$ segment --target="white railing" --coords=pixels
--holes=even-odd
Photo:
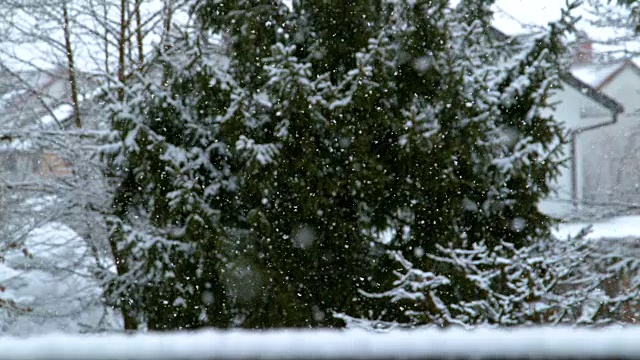
[[[347,331],[315,330],[245,331],[208,331],[132,335],[120,334],[84,336],[80,335],[50,335],[26,338],[0,337],[0,359],[133,359],[373,359],[428,359],[439,358],[476,359],[501,358],[505,359],[542,358],[640,358],[640,327],[617,327],[596,330],[559,328],[527,328],[512,330],[436,330],[394,331],[378,334],[352,330]]]

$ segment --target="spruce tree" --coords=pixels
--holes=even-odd
[[[236,204],[234,197],[238,182],[234,174],[230,140],[224,127],[234,116],[238,108],[232,106],[234,82],[225,71],[226,64],[206,38],[196,34],[173,44],[169,52],[159,53],[159,65],[145,75],[139,73],[139,79],[126,93],[124,101],[110,105],[113,115],[113,141],[107,149],[112,176],[118,181],[113,200],[113,211],[107,218],[118,274],[108,279],[107,299],[121,308],[137,328],[158,329],[177,329],[204,326],[228,327],[231,322],[223,276],[227,261],[223,255],[231,236],[226,226],[235,222]]]
[[[505,247],[514,251],[547,239],[553,220],[538,211],[537,205],[549,192],[548,181],[557,174],[560,164],[560,144],[564,143],[562,127],[545,110],[552,108],[547,99],[558,85],[563,55],[562,36],[572,27],[573,19],[567,13],[559,22],[550,24],[549,32],[525,37],[512,42],[497,38],[490,26],[492,1],[466,0],[453,9],[445,1],[398,2],[395,13],[403,27],[399,37],[395,94],[408,127],[402,137],[402,146],[408,150],[388,166],[397,169],[393,187],[402,198],[397,205],[403,215],[392,220],[404,229],[398,230],[389,247],[402,253],[415,269],[446,276],[448,283],[438,285],[437,296],[417,301],[401,301],[399,306],[407,314],[424,314],[420,321],[430,321],[450,304],[486,300],[470,274],[452,258],[442,261],[442,248],[465,252],[484,246],[497,257]],[[486,284],[506,293],[511,285],[507,275],[490,278]],[[479,265],[482,271],[499,271],[501,265],[488,262]]]
[[[558,170],[553,145],[562,142],[560,127],[542,113],[548,92],[558,79],[551,73],[559,58],[561,25],[546,36],[536,38],[533,46],[510,50],[489,36],[490,1],[466,0],[455,10],[445,1],[345,1],[337,5],[324,1],[294,1],[291,9],[279,1],[253,0],[230,1],[195,1],[195,30],[170,54],[163,54],[167,79],[161,84],[145,81],[130,92],[125,108],[116,109],[112,167],[119,182],[111,220],[113,239],[125,261],[112,283],[111,298],[132,304],[135,315],[150,328],[174,328],[210,325],[222,327],[341,326],[332,313],[394,317],[403,311],[385,311],[385,304],[373,304],[361,292],[381,291],[394,280],[385,249],[400,251],[420,268],[439,266],[421,255],[434,252],[439,244],[463,247],[482,241],[493,247],[505,241],[519,246],[545,233],[551,221],[538,212],[536,204],[548,191],[546,181]],[[472,286],[450,290],[451,299],[467,296]]]
[[[213,5],[200,7],[200,16],[218,19],[217,31],[223,32],[228,28],[228,55],[231,59],[234,76],[239,79],[253,79],[240,84],[250,97],[247,102],[253,111],[244,118],[245,132],[238,140],[235,147],[245,154],[237,154],[246,163],[242,170],[241,203],[246,212],[246,227],[250,230],[241,263],[248,263],[259,279],[260,291],[240,306],[245,327],[298,326],[333,326],[341,323],[331,316],[332,311],[359,310],[359,288],[370,273],[371,236],[363,235],[363,224],[358,192],[353,188],[358,181],[358,171],[353,168],[348,144],[359,129],[351,122],[341,122],[335,109],[340,103],[341,90],[334,79],[342,77],[356,64],[352,46],[346,43],[339,58],[330,53],[319,59],[317,54],[326,52],[327,42],[306,47],[304,33],[316,33],[312,19],[326,18],[329,7],[313,9],[321,13],[306,12],[296,3],[293,11],[272,7],[272,17],[261,14],[275,26],[261,31],[274,34],[267,57],[261,45],[252,48],[245,46],[256,41],[251,28],[236,29],[238,7],[247,6],[247,2],[231,5]],[[346,62],[341,72],[329,71],[309,60],[314,55],[318,63],[334,59]],[[253,2],[251,8],[244,8],[245,14],[270,8],[263,3]],[[356,49],[366,47],[367,35],[362,38]],[[361,16],[352,11],[349,15],[355,19]]]

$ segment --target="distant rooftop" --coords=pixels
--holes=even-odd
[[[603,64],[578,64],[571,67],[570,72],[577,78],[596,89],[600,89],[621,71],[626,67],[631,66],[637,69],[638,65],[633,61],[629,59],[625,59]]]

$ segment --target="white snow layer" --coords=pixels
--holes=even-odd
[[[335,330],[286,330],[261,332],[243,331],[232,331],[226,332],[209,330],[196,332],[127,335],[122,334],[82,336],[78,335],[51,335],[28,338],[0,338],[0,346],[3,358],[20,359],[234,359],[309,359],[339,359],[426,358],[439,357],[476,358],[569,357],[573,358],[594,357],[640,357],[640,327],[616,327],[597,330],[561,328],[525,328],[509,330],[484,329],[469,331],[459,329],[439,330],[392,331],[387,333],[371,333],[360,330],[339,331]]]
[[[597,88],[611,75],[623,66],[625,65],[625,62],[619,62],[621,61],[610,64],[603,65],[597,64],[593,64],[574,66],[570,71],[574,76],[592,87]]]
[[[61,104],[53,109],[50,114],[43,116],[40,120],[40,124],[46,125],[57,122],[63,121],[73,115],[74,110],[72,104]]]
[[[615,239],[636,238],[640,238],[640,216],[635,215],[633,216],[624,216],[607,219],[592,223],[571,223],[561,224],[555,232],[555,235],[560,238],[565,238],[577,235],[583,229],[591,225],[592,227],[591,231],[586,237],[590,239]]]

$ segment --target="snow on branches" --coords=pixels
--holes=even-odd
[[[484,243],[476,243],[467,249],[439,246],[437,254],[425,254],[433,268],[441,269],[440,273],[418,269],[399,252],[389,252],[403,269],[396,272],[397,279],[392,289],[378,294],[365,294],[373,298],[383,298],[402,307],[409,318],[409,323],[394,324],[390,321],[385,328],[395,327],[444,326],[454,325],[470,328],[482,326],[515,326],[540,324],[601,326],[610,324],[635,322],[640,310],[637,298],[640,291],[639,249],[634,239],[619,240],[587,239],[584,232],[577,237],[544,241],[518,248],[506,242],[490,248]],[[376,329],[384,322],[355,319],[339,315],[354,326]],[[453,298],[450,296],[460,289],[471,289]]]

